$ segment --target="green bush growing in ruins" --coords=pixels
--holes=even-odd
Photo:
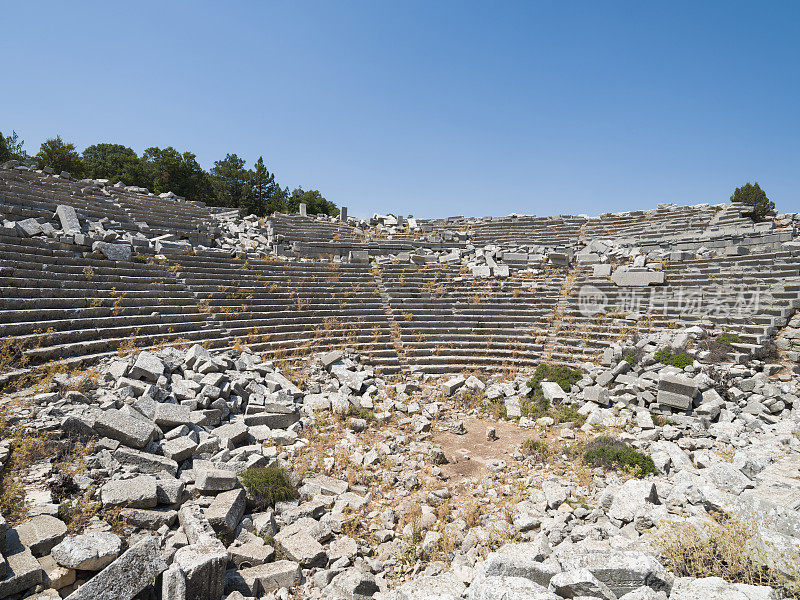
[[[299,497],[298,491],[291,481],[289,474],[282,468],[278,466],[270,466],[266,467],[252,467],[243,472],[239,477],[241,482],[248,494],[248,499],[256,508],[261,509],[272,506],[277,502],[292,500]]]
[[[722,334],[716,337],[715,341],[722,344],[726,344],[730,345],[734,344],[743,343],[741,338],[738,334],[727,332],[729,333]]]
[[[521,403],[521,413],[526,417],[536,419],[547,416],[552,417],[557,423],[570,421],[581,423],[585,422],[585,416],[578,413],[576,407],[559,403],[552,404],[544,395],[540,382],[547,380],[556,383],[565,391],[569,391],[573,385],[582,378],[582,370],[564,365],[552,366],[542,363],[537,368],[533,376],[528,382],[530,390]]]
[[[752,218],[757,221],[761,221],[771,212],[775,210],[775,203],[769,200],[764,191],[760,187],[758,183],[752,184],[748,183],[736,189],[730,199],[733,202],[741,202],[746,205],[752,207]]]
[[[642,478],[649,474],[657,474],[653,459],[648,455],[633,448],[620,440],[607,436],[601,436],[588,443],[584,449],[583,456],[586,463],[594,467],[601,467],[607,469],[630,471],[637,477]]]
[[[676,350],[670,347],[668,347],[660,350],[654,354],[654,358],[657,362],[682,369],[693,364],[694,358],[683,350]]]
[[[522,444],[521,451],[525,454],[534,458],[539,461],[546,461],[552,454],[550,447],[542,441],[531,438],[528,438]]]

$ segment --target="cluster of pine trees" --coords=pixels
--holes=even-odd
[[[44,141],[35,157],[28,156],[16,131],[6,137],[0,131],[0,163],[13,159],[19,160],[40,168],[47,166],[52,167],[56,172],[67,171],[75,178],[107,179],[115,183],[120,181],[128,185],[144,187],[157,194],[171,191],[178,195],[212,205],[239,209],[243,215],[252,214],[262,216],[276,212],[296,212],[301,203],[305,203],[309,214],[337,215],[339,211],[335,204],[325,199],[318,190],[308,190],[298,187],[292,191],[279,185],[260,156],[252,168],[247,168],[244,160],[235,154],[227,154],[224,159],[216,161],[209,171],[204,170],[191,152],[180,152],[171,146],[166,148],[150,147],[140,156],[131,148],[118,144],[105,143],[93,144],[79,154],[74,144],[63,141],[60,136]]]

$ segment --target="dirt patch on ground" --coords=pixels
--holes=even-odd
[[[491,460],[504,460],[508,465],[514,460],[511,456],[514,448],[533,435],[532,431],[522,429],[515,423],[503,421],[493,421],[475,418],[463,418],[462,421],[467,431],[465,435],[457,435],[447,431],[436,431],[431,438],[433,442],[440,445],[449,463],[441,466],[443,472],[450,477],[451,484],[457,487],[467,478],[482,478],[487,473],[487,462]],[[498,439],[491,441],[487,440],[487,430],[490,426],[495,428]]]

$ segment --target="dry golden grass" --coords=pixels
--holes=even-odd
[[[800,555],[784,556],[772,551],[768,545],[754,546],[752,540],[758,528],[755,524],[725,516],[717,516],[713,521],[699,527],[690,523],[668,524],[661,527],[653,537],[670,569],[678,576],[705,577],[716,576],[730,582],[754,585],[767,585],[776,589],[782,597],[795,596],[800,592]],[[767,568],[766,564],[778,565],[777,569]]]

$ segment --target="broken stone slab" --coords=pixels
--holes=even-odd
[[[187,436],[183,436],[178,438],[164,442],[162,446],[162,451],[166,457],[177,463],[182,462],[192,457],[198,446],[192,439]]]
[[[608,512],[608,516],[626,523],[634,520],[638,513],[647,508],[648,505],[658,504],[659,500],[655,484],[651,481],[647,481],[632,479],[625,482],[615,493]]]
[[[131,479],[123,480],[112,480],[101,487],[101,500],[103,505],[113,507],[117,506],[135,508],[153,508],[158,505],[157,494],[157,483],[155,477],[148,475],[141,475]]]
[[[178,426],[191,424],[191,411],[190,407],[182,404],[164,403],[157,403],[155,410],[154,420],[156,424],[166,429],[170,429]]]
[[[22,546],[17,542],[13,551],[6,547],[6,570],[5,575],[0,581],[0,598],[6,598],[29,590],[42,583],[44,574],[40,563],[33,555],[30,550]]]
[[[595,577],[606,585],[616,596],[620,597],[647,585],[653,592],[662,592],[669,594],[675,579],[657,559],[639,551],[625,551],[590,548],[585,551],[570,552],[567,556],[560,557],[561,567],[566,570],[582,568],[588,569]]]
[[[341,350],[334,350],[321,355],[319,358],[323,366],[328,371],[332,365],[338,362],[343,358],[344,354]]]
[[[652,285],[660,285],[664,283],[665,279],[664,271],[632,270],[625,266],[621,266],[616,269],[611,276],[611,281],[619,287],[646,287]]]
[[[235,473],[227,470],[210,468],[211,469],[198,469],[196,473],[195,487],[200,491],[204,493],[210,493],[227,491],[232,489],[239,483]]]
[[[226,587],[227,591],[232,592],[237,591],[247,596],[261,596],[283,588],[292,588],[301,577],[301,569],[298,563],[287,560],[280,560],[275,562],[229,572]]]
[[[109,409],[102,412],[95,422],[93,428],[100,436],[105,436],[137,449],[142,449],[153,439],[156,429],[154,423],[141,419],[132,417],[116,409]]]
[[[152,537],[145,537],[129,549],[102,571],[68,596],[68,600],[97,600],[101,598],[112,600],[131,600],[148,586],[154,584],[158,575],[168,568],[161,555],[157,539]]]
[[[122,547],[122,540],[116,534],[109,532],[91,532],[81,535],[68,537],[54,547],[51,553],[54,560],[63,567],[88,571],[97,571],[101,570],[113,562],[120,554]]]
[[[72,206],[66,205],[59,205],[56,209],[55,213],[61,224],[62,229],[66,235],[81,234],[81,226],[75,210]]]
[[[139,353],[131,371],[131,378],[144,379],[151,382],[156,383],[164,373],[165,366],[162,360],[157,356],[151,352],[143,351]]]
[[[17,230],[24,235],[31,237],[38,235],[42,233],[42,227],[35,218],[29,218],[19,221],[17,221],[15,225]]]
[[[76,579],[76,571],[62,566],[58,565],[51,555],[47,555],[37,559],[42,569],[42,584],[46,587],[53,588],[49,591],[54,591],[73,584]],[[55,600],[60,600],[60,596],[57,592]]]
[[[327,555],[323,546],[318,542],[307,532],[300,532],[285,538],[276,539],[279,548],[287,558],[302,565],[307,568],[314,567],[324,567],[327,563]]]
[[[729,583],[718,577],[693,578],[689,577],[680,577],[676,579],[670,595],[670,600],[776,600],[777,596],[770,586],[760,586],[737,583]]]
[[[161,456],[142,451],[138,451],[127,448],[121,447],[114,452],[114,458],[123,465],[127,465],[135,467],[142,473],[151,474],[157,474],[164,472],[176,477],[178,470],[178,462],[171,457],[167,456]]]
[[[589,386],[584,389],[584,396],[587,402],[593,402],[602,406],[608,406],[610,403],[610,397],[608,389],[605,388],[600,385],[592,385],[594,386]]]
[[[232,534],[241,520],[244,514],[246,506],[246,494],[243,488],[239,488],[218,494],[214,499],[209,507],[205,511],[205,515],[211,525],[218,534],[225,536]]]
[[[102,253],[108,260],[121,261],[129,261],[132,253],[132,247],[128,244],[115,244],[101,241],[97,241],[92,244],[92,251]]]
[[[218,540],[212,538],[180,548],[176,552],[174,558],[174,564],[178,566],[185,579],[185,598],[195,600],[218,600],[224,594],[226,569],[228,558],[227,552],[223,544]]]
[[[309,498],[319,495],[338,496],[348,491],[349,487],[347,481],[340,480],[326,475],[318,475],[305,479],[299,491],[304,496]]]
[[[233,546],[228,548],[229,561],[234,563],[239,568],[245,568],[260,565],[269,562],[274,558],[275,552],[272,546],[256,542],[249,542],[239,546]]]
[[[544,381],[540,383],[544,397],[550,401],[556,401],[563,402],[569,398],[568,394],[564,391],[558,383]]]
[[[587,569],[575,569],[557,574],[551,580],[549,585],[550,589],[560,596],[567,598],[586,597],[598,598],[604,600],[615,600],[617,598],[609,588],[599,580]]]
[[[464,385],[466,381],[465,377],[461,375],[457,375],[449,379],[442,384],[442,388],[445,394],[449,396],[455,393],[458,389]]]
[[[67,532],[66,524],[59,519],[48,515],[38,515],[18,525],[15,529],[20,543],[31,550],[34,556],[43,556],[49,553],[53,547],[62,541]]]

